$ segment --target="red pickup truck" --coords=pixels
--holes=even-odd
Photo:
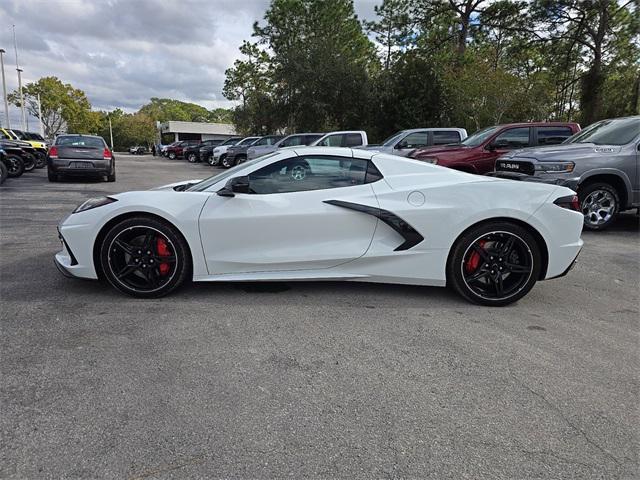
[[[494,170],[495,162],[497,158],[510,150],[519,149],[527,147],[551,145],[560,143],[580,130],[580,124],[569,122],[540,122],[536,123],[517,123],[488,127],[475,133],[459,143],[441,146],[417,149],[411,152],[408,157],[455,169],[478,174],[485,174]]]

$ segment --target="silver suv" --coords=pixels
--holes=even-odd
[[[578,193],[581,208],[585,218],[584,222],[585,228],[592,230],[601,230],[606,228],[612,223],[619,212],[640,207],[640,115],[599,121],[571,137],[560,145],[516,150],[502,156],[496,160],[494,176],[520,180],[539,181],[567,186]]]

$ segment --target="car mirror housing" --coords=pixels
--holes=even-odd
[[[250,193],[250,184],[248,176],[241,176],[237,177],[231,178],[223,188],[217,192],[218,196],[234,197],[236,193]]]

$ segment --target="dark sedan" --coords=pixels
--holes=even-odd
[[[108,182],[116,182],[115,159],[113,154],[102,137],[87,135],[66,134],[58,136],[49,150],[47,158],[48,180],[53,183],[63,176],[83,176],[106,177]]]

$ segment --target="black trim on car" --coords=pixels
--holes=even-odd
[[[339,200],[325,200],[324,203],[362,212],[377,217],[392,228],[402,236],[405,241],[400,245],[393,250],[395,251],[401,251],[410,249],[424,240],[424,237],[405,221],[393,213],[383,209]]]

